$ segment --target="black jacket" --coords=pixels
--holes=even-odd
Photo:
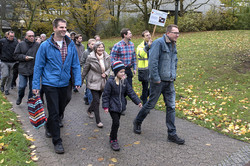
[[[109,108],[109,111],[118,112],[122,113],[121,112],[126,110],[126,99],[124,95],[126,93],[135,104],[137,105],[142,102],[140,100],[126,79],[122,81],[120,81],[119,85],[116,84],[114,78],[115,78],[114,76],[110,76],[105,86],[105,88],[102,97],[102,107],[105,108]]]
[[[16,48],[14,54],[15,54],[14,59],[15,57],[15,60],[19,61],[18,73],[22,75],[27,76],[33,75],[35,61],[36,53],[39,47],[39,43],[35,42],[31,42],[26,39],[25,40],[19,43]],[[28,61],[25,60],[26,56],[30,56],[35,58]]]
[[[16,47],[18,43],[19,42],[15,39],[12,41],[11,41],[6,38],[2,38],[1,40],[0,38],[0,58],[2,62],[15,62],[16,60],[14,58],[14,52]]]

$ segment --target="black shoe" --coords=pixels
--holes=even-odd
[[[85,104],[85,105],[89,105],[88,99],[86,98],[84,98]]]
[[[1,86],[1,92],[4,92],[4,86]]]
[[[5,90],[5,95],[9,95],[10,94],[8,90]]]
[[[20,99],[19,97],[16,102],[16,105],[20,105],[22,101],[21,97]]]
[[[185,143],[185,140],[180,138],[175,134],[176,135],[170,136],[169,134],[168,139],[169,142],[173,142],[177,144],[182,145]]]
[[[119,151],[120,149],[120,147],[117,140],[111,140],[110,143],[111,148],[115,151]]]
[[[62,120],[60,116],[59,123],[59,127],[62,128],[63,126]]]
[[[74,88],[73,90],[75,93],[79,92],[77,88]]]
[[[133,122],[134,127],[133,128],[134,133],[139,134],[141,134],[141,124],[137,123],[135,119]]]
[[[48,130],[46,123],[44,126],[45,128],[45,135],[47,138],[51,138],[53,136],[51,134]]]
[[[54,145],[54,149],[57,154],[63,154],[64,152],[64,148],[62,144],[63,143],[56,143],[58,144]]]

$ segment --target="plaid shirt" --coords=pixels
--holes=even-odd
[[[114,45],[110,54],[111,56],[111,63],[113,63],[115,61],[122,61],[126,67],[127,66],[130,67],[130,66],[133,67],[134,70],[136,70],[136,55],[134,45],[130,40],[128,44],[128,45],[123,41],[125,40],[121,40],[121,41],[117,43]]]
[[[67,45],[64,37],[63,40],[62,48],[60,48],[60,47],[57,43],[57,41],[56,43],[52,37],[53,40],[52,41],[54,44],[60,51],[62,59],[63,64],[67,56]]]

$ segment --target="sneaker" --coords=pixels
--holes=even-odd
[[[4,86],[1,86],[1,92],[4,92]]]
[[[18,97],[17,102],[16,100],[16,105],[20,105],[22,101],[22,99]]]
[[[120,149],[120,147],[117,140],[111,140],[110,143],[111,148],[115,151],[119,151]]]
[[[63,154],[64,152],[64,148],[62,144],[63,143],[58,143],[55,145],[54,146],[55,153],[59,154]]]
[[[97,125],[97,127],[102,128],[103,126],[103,125],[100,121]]]
[[[93,119],[94,117],[94,113],[93,112],[89,112],[87,111],[89,118]]]
[[[133,122],[134,127],[133,128],[134,133],[139,134],[141,134],[141,124],[137,123],[135,119]]]
[[[5,90],[5,95],[9,95],[10,94],[8,90]]]
[[[175,135],[171,136],[169,134],[168,139],[169,142],[173,142],[179,145],[183,145],[185,142],[185,140],[178,137],[176,133]]]

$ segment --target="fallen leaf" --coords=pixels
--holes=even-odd
[[[71,135],[68,133],[64,134],[67,135]]]
[[[211,146],[211,144],[206,144],[207,146]]]
[[[82,150],[86,150],[86,148],[81,148]]]
[[[38,158],[35,154],[35,156],[33,156],[30,158],[34,161],[38,161],[39,157]]]
[[[5,136],[0,136],[0,140],[1,139]]]
[[[32,162],[32,160],[28,161],[25,162],[28,163],[28,164]]]
[[[105,158],[101,157],[99,158],[98,159],[99,163],[100,162],[104,160],[104,159]]]
[[[1,165],[4,161],[4,160],[3,158],[0,162]]]
[[[77,137],[80,137],[82,135],[78,134]]]
[[[84,123],[84,125],[88,125],[88,123]]]
[[[35,145],[31,145],[30,148],[31,149],[33,149],[37,147]]]
[[[136,141],[136,142],[133,143],[135,144],[140,144],[140,141]]]
[[[109,159],[113,162],[117,162],[117,160],[118,159],[114,158]]]
[[[94,132],[99,132],[99,129],[95,129]]]
[[[128,145],[124,145],[124,147],[132,146],[132,144],[126,144]]]
[[[114,164],[110,164],[107,166],[116,166]]]

